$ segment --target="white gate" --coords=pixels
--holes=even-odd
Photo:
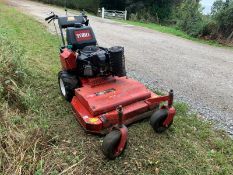
[[[111,10],[106,10],[103,6],[103,8],[98,10],[99,15],[103,18],[114,19],[120,19],[127,20],[127,11],[125,10],[126,11]]]

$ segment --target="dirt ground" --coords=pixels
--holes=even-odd
[[[110,47],[116,45],[120,45],[125,47],[126,57],[126,61],[129,75],[139,80],[152,88],[166,91],[174,88],[176,100],[187,102],[192,108],[196,112],[208,119],[216,121],[217,126],[221,127],[231,134],[233,134],[233,49],[215,47],[191,41],[167,34],[165,34],[140,27],[123,24],[109,20],[90,16],[90,22],[96,35],[99,45],[106,47]],[[25,13],[34,17],[41,22],[45,24],[44,19],[51,10],[59,15],[64,14],[64,10],[56,7],[29,1],[25,0],[8,0],[9,4],[20,9]],[[51,24],[48,30],[54,31],[53,27]],[[73,11],[68,14],[77,14],[78,12]]]

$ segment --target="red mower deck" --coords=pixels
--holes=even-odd
[[[99,79],[93,79],[84,83],[82,88],[75,89],[75,96],[71,103],[77,119],[86,130],[93,133],[103,133],[104,129],[106,129],[117,124],[118,122],[118,114],[116,110],[117,106],[122,106],[124,110],[123,115],[123,124],[128,125],[138,120],[148,117],[157,109],[160,102],[168,100],[168,96],[161,97],[148,90],[145,86],[138,82],[132,79],[125,77],[110,77],[106,78]],[[96,85],[96,81],[100,82],[102,83]]]

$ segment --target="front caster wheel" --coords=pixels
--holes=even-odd
[[[161,109],[157,111],[151,116],[150,121],[150,123],[152,127],[155,131],[155,132],[160,133],[164,132],[166,130],[172,125],[173,121],[171,121],[171,122],[167,127],[163,125],[164,122],[168,116],[168,110],[166,109]]]
[[[123,148],[119,151],[118,152],[119,143],[120,145],[122,135],[120,130],[115,130],[111,131],[109,134],[108,133],[105,137],[103,141],[102,148],[103,154],[108,158],[112,160],[114,159],[122,153],[125,147],[125,143]]]

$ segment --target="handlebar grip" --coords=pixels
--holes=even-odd
[[[45,17],[45,21],[49,21],[47,20],[51,19],[55,17],[55,15],[52,15],[50,16],[46,18]]]
[[[49,20],[48,23],[48,24],[52,22],[53,20],[53,18]]]

